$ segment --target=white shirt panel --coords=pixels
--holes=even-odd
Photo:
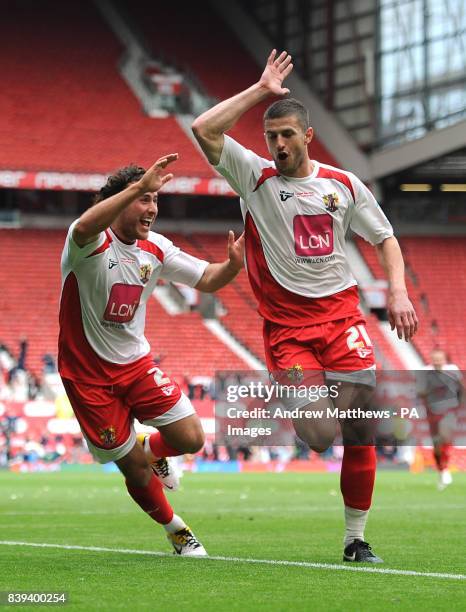
[[[105,231],[92,243],[80,249],[71,236],[75,222],[70,227],[62,254],[62,283],[70,272],[74,273],[78,282],[83,327],[88,342],[98,356],[111,363],[123,364],[132,363],[149,352],[150,346],[144,335],[146,303],[153,292],[159,276],[194,286],[199,281],[208,263],[184,253],[164,236],[151,231],[147,241],[138,241],[130,245],[123,244],[109,228],[111,243],[102,252],[91,255],[108,241]]]
[[[294,178],[281,175],[268,178],[254,191],[264,168],[275,168],[273,162],[261,158],[226,135],[220,161],[216,168],[241,196],[241,208],[244,218],[247,212],[252,216],[260,236],[267,265],[272,276],[281,286],[294,293],[311,298],[327,297],[357,284],[350,270],[345,249],[345,235],[349,225],[373,245],[394,234],[391,226],[369,190],[354,175],[314,161],[313,174],[304,178]],[[321,168],[347,177],[354,191],[354,198],[349,186],[334,178],[318,177]]]

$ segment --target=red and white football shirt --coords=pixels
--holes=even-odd
[[[245,223],[247,268],[252,288],[259,303],[259,312],[266,320],[294,327],[326,322],[360,314],[358,308],[359,302],[355,279],[350,270],[345,250],[345,233],[349,227],[374,245],[393,235],[392,227],[370,191],[354,174],[315,161],[312,174],[304,178],[292,178],[279,174],[272,161],[260,157],[225,134],[224,146],[217,169],[241,197],[241,207]]]
[[[94,242],[80,248],[74,241],[72,235],[76,220],[69,229],[61,259],[62,285],[58,363],[59,371],[62,377],[78,382],[109,385],[120,383],[128,379],[140,366],[146,368],[145,356],[149,355],[150,347],[144,335],[146,303],[153,292],[159,278],[194,286],[199,282],[208,263],[183,252],[164,236],[150,231],[148,240],[138,240],[131,244],[123,243],[110,228],[101,233]]]

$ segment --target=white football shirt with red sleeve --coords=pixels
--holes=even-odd
[[[208,263],[183,252],[164,236],[151,231],[147,240],[138,240],[131,244],[123,243],[111,229],[101,232],[94,242],[80,248],[74,241],[72,235],[76,220],[69,229],[61,259],[62,284],[58,364],[61,376],[79,382],[86,382],[90,384],[114,384],[127,377],[129,364],[135,364],[150,352],[150,346],[144,334],[146,309],[146,303],[153,292],[159,278],[194,286],[199,282]]]
[[[252,288],[259,303],[259,313],[267,320],[295,327],[330,321],[358,314],[359,301],[355,279],[350,270],[345,249],[345,234],[349,227],[375,246],[393,234],[392,227],[371,192],[354,174],[314,161],[312,174],[304,178],[293,178],[280,175],[272,161],[260,157],[225,134],[221,159],[216,168],[240,196],[241,207],[245,224],[247,269]]]

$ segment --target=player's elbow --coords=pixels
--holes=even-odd
[[[206,123],[202,117],[203,116],[198,116],[194,121],[191,127],[192,131],[194,135],[198,141],[207,139],[207,132]]]
[[[86,240],[89,234],[89,229],[86,224],[86,223],[81,220],[83,219],[79,219],[75,225],[73,229],[73,237],[77,243],[78,242],[84,240]]]
[[[220,135],[215,132],[207,119],[204,119],[202,115],[200,117],[196,118],[191,127],[193,134],[203,150],[209,152],[213,145],[214,146]]]

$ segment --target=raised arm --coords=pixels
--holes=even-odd
[[[234,279],[244,265],[244,233],[235,241],[234,235],[233,231],[229,231],[228,240],[228,259],[221,263],[209,263],[196,287],[198,290],[209,293],[217,291]]]
[[[381,244],[376,245],[376,249],[381,263],[386,273],[389,284],[389,291],[387,304],[387,308],[390,325],[392,330],[396,329],[399,338],[408,341],[413,337],[417,330],[418,326],[418,320],[414,308],[409,299],[405,283],[404,272],[405,271],[403,257],[397,239],[393,236],[385,239]]]
[[[288,94],[290,90],[282,87],[282,83],[292,70],[291,56],[284,51],[277,57],[275,48],[269,56],[267,63],[259,81],[247,89],[232,97],[221,102],[205,112],[194,121],[192,128],[194,134],[210,163],[215,165],[219,163],[223,147],[224,133],[234,126],[243,114],[258,103],[272,95],[281,96]]]
[[[94,241],[100,233],[109,227],[123,210],[134,200],[147,192],[157,192],[167,182],[173,178],[173,174],[163,174],[164,168],[178,158],[178,153],[167,155],[157,160],[137,182],[131,184],[119,193],[99,202],[84,212],[74,227],[73,232],[73,239],[78,246],[82,247]]]

